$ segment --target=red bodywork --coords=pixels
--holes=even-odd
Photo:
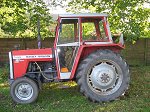
[[[38,61],[42,62],[46,61],[47,62],[51,62],[53,60],[52,57],[52,49],[50,48],[46,49],[38,49],[24,50],[12,51],[13,59],[14,76],[14,80],[15,79],[24,75],[26,74],[24,73],[26,73],[29,62],[40,62]]]
[[[15,79],[21,77],[26,74],[27,70],[27,68],[30,62],[52,62],[54,59],[56,63],[57,73],[57,79],[62,79],[60,75],[60,69],[58,55],[57,46],[59,35],[59,31],[61,20],[65,18],[78,18],[79,26],[80,31],[79,32],[80,37],[79,38],[79,46],[78,50],[71,72],[70,78],[65,78],[68,79],[73,79],[75,75],[76,71],[80,61],[81,60],[88,56],[91,53],[97,50],[98,49],[109,49],[115,52],[119,52],[120,50],[124,48],[124,45],[118,43],[118,44],[113,43],[110,32],[109,27],[107,20],[107,16],[105,15],[99,16],[95,16],[91,15],[93,16],[63,16],[58,17],[58,24],[56,28],[56,33],[55,37],[53,53],[51,48],[44,49],[40,49],[22,50],[15,51],[9,52],[12,54],[8,56],[13,59],[11,63],[11,59],[10,60],[10,65],[14,69],[9,71],[12,72],[10,76],[10,79]],[[99,41],[88,41],[88,44],[87,42],[82,40],[82,23],[86,22],[86,18],[91,18],[91,21],[93,21],[93,18],[97,18],[99,20],[103,20],[104,29],[108,38],[108,40],[107,42]],[[95,24],[97,35],[98,38],[100,36],[98,31],[99,27],[95,21]],[[76,35],[77,32],[76,30],[75,35]],[[92,42],[95,42],[93,45]],[[96,42],[100,42],[101,43],[96,43]],[[77,38],[76,36],[74,37]],[[77,29],[76,27],[75,29]],[[55,58],[54,56],[55,54]],[[11,64],[12,63],[12,66]]]

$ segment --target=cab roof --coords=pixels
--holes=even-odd
[[[75,17],[73,18],[86,17],[107,17],[108,15],[104,13],[80,13],[78,14],[59,14],[58,16],[62,18],[72,18]]]

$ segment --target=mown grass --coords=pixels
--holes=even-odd
[[[111,102],[103,103],[93,103],[88,100],[78,92],[77,88],[76,83],[73,82],[63,83],[63,85],[66,85],[70,87],[66,88],[58,88],[62,85],[62,83],[58,83],[44,84],[43,88],[39,95],[37,102],[36,102],[32,104],[23,105],[19,104],[15,104],[12,100],[9,93],[9,86],[6,79],[1,79],[6,77],[3,76],[4,72],[1,71],[0,79],[0,112],[150,112],[150,66],[146,66],[148,67],[132,67],[131,70],[131,81],[129,90],[126,92],[125,96],[123,96],[119,99]]]

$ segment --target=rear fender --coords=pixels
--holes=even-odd
[[[123,48],[124,50],[124,45],[120,44],[115,44],[111,43],[113,44],[105,44],[91,45],[84,45],[80,46],[78,52],[75,63],[73,67],[72,73],[70,77],[70,79],[71,79],[75,78],[75,74],[78,66],[80,62],[81,61],[85,58],[90,54],[93,52],[97,51],[95,50],[107,49],[111,50],[117,53],[119,53]]]

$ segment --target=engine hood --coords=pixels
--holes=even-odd
[[[18,50],[12,51],[12,56],[13,60],[23,59],[36,60],[43,60],[47,59],[45,60],[50,59],[50,61],[53,57],[52,53],[52,49],[51,48],[48,48],[44,49],[36,49],[22,50]]]

